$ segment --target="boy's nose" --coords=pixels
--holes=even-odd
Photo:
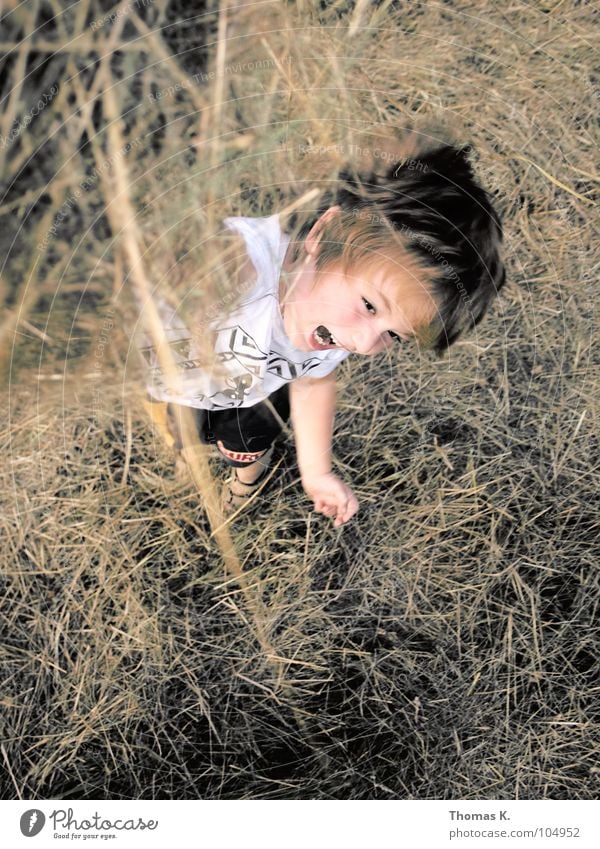
[[[351,335],[352,348],[354,353],[365,355],[369,354],[377,346],[380,339],[379,333],[373,327],[362,327],[355,330]]]

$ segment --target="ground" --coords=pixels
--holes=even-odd
[[[2,496],[2,796],[6,798],[222,798],[419,799],[596,798],[593,685],[598,681],[596,634],[598,519],[597,285],[595,131],[598,90],[592,75],[591,7],[576,2],[533,5],[384,3],[354,4],[273,3],[255,18],[231,17],[225,53],[217,50],[218,14],[206,3],[192,16],[177,2],[140,4],[120,18],[107,4],[81,3],[57,19],[50,3],[8,6],[2,63],[2,298],[0,350],[4,370]],[[376,152],[378,122],[400,126],[414,117],[451,120],[474,146],[473,164],[504,217],[507,287],[477,331],[441,359],[411,354],[347,360],[341,365],[335,440],[337,469],[356,489],[362,509],[340,530],[312,512],[299,483],[291,437],[281,442],[277,469],[263,498],[227,526],[242,575],[228,571],[194,483],[176,479],[172,454],[152,432],[141,403],[141,372],[130,344],[134,278],[118,226],[124,204],[116,174],[124,164],[147,278],[180,298],[212,257],[204,233],[227,214],[268,214],[332,174],[357,139]],[[120,150],[109,135],[111,90],[115,97]],[[209,467],[217,478],[225,474],[214,457]]]

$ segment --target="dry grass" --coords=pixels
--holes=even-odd
[[[105,12],[83,2],[55,19],[60,3],[43,0],[7,12],[1,69],[3,312],[0,347],[5,373],[2,484],[2,746],[4,798],[594,798],[597,794],[597,655],[598,461],[597,281],[594,112],[599,98],[592,79],[591,7],[573,2],[535,5],[386,3],[270,4],[251,18],[212,9],[186,20],[174,1],[135,7],[110,25],[92,26]],[[111,224],[110,205],[119,203],[110,167],[99,171],[88,189],[73,197],[92,168],[109,161],[102,85],[90,62],[95,55],[111,78],[131,151],[123,156],[131,182],[146,265],[154,285],[201,301],[214,251],[211,233],[226,214],[268,214],[332,175],[352,144],[377,149],[378,122],[402,124],[413,115],[450,118],[476,146],[476,170],[495,193],[504,216],[509,286],[478,332],[438,363],[428,358],[348,360],[342,364],[335,448],[339,469],[356,487],[363,509],[340,531],[308,510],[289,443],[263,500],[230,526],[246,585],[227,574],[195,488],[175,480],[171,456],[153,435],[139,403],[140,374],[129,340],[132,312],[127,258]],[[26,128],[22,118],[54,82],[58,93]],[[214,78],[194,84],[189,75],[213,71]],[[263,66],[236,70],[235,63],[259,60]]]

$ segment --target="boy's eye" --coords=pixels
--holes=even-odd
[[[363,297],[362,298],[362,299],[368,311],[373,313],[374,315],[376,311],[374,306],[367,300]]]
[[[364,303],[368,311],[372,314],[376,314],[376,308],[365,298],[361,296]],[[389,336],[398,343],[402,343],[404,341],[400,335],[393,331],[388,331]]]

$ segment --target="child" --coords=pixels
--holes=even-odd
[[[189,329],[163,301],[160,308],[167,336],[182,379],[178,395],[165,387],[152,345],[146,344],[143,352],[150,369],[149,393],[154,401],[168,403],[169,425],[176,446],[180,447],[174,414],[176,402],[194,408],[200,442],[213,445],[234,471],[225,491],[224,509],[227,513],[243,505],[266,476],[275,440],[290,415],[302,484],[316,511],[333,518],[337,528],[358,511],[358,500],[350,487],[333,472],[331,452],[336,390],[335,369],[350,353],[370,356],[413,341],[440,354],[464,331],[475,326],[506,279],[499,252],[502,239],[501,223],[485,191],[476,182],[466,156],[468,148],[432,138],[424,131],[410,133],[394,156],[380,152],[379,163],[388,158],[387,167],[358,173],[349,168],[339,173],[336,187],[323,194],[317,211],[302,222],[294,217],[288,222],[297,235],[283,234],[279,216],[226,218],[223,224],[243,237],[248,258],[239,279],[241,294],[237,304],[210,322],[211,346],[222,373],[216,375],[203,364]]]

